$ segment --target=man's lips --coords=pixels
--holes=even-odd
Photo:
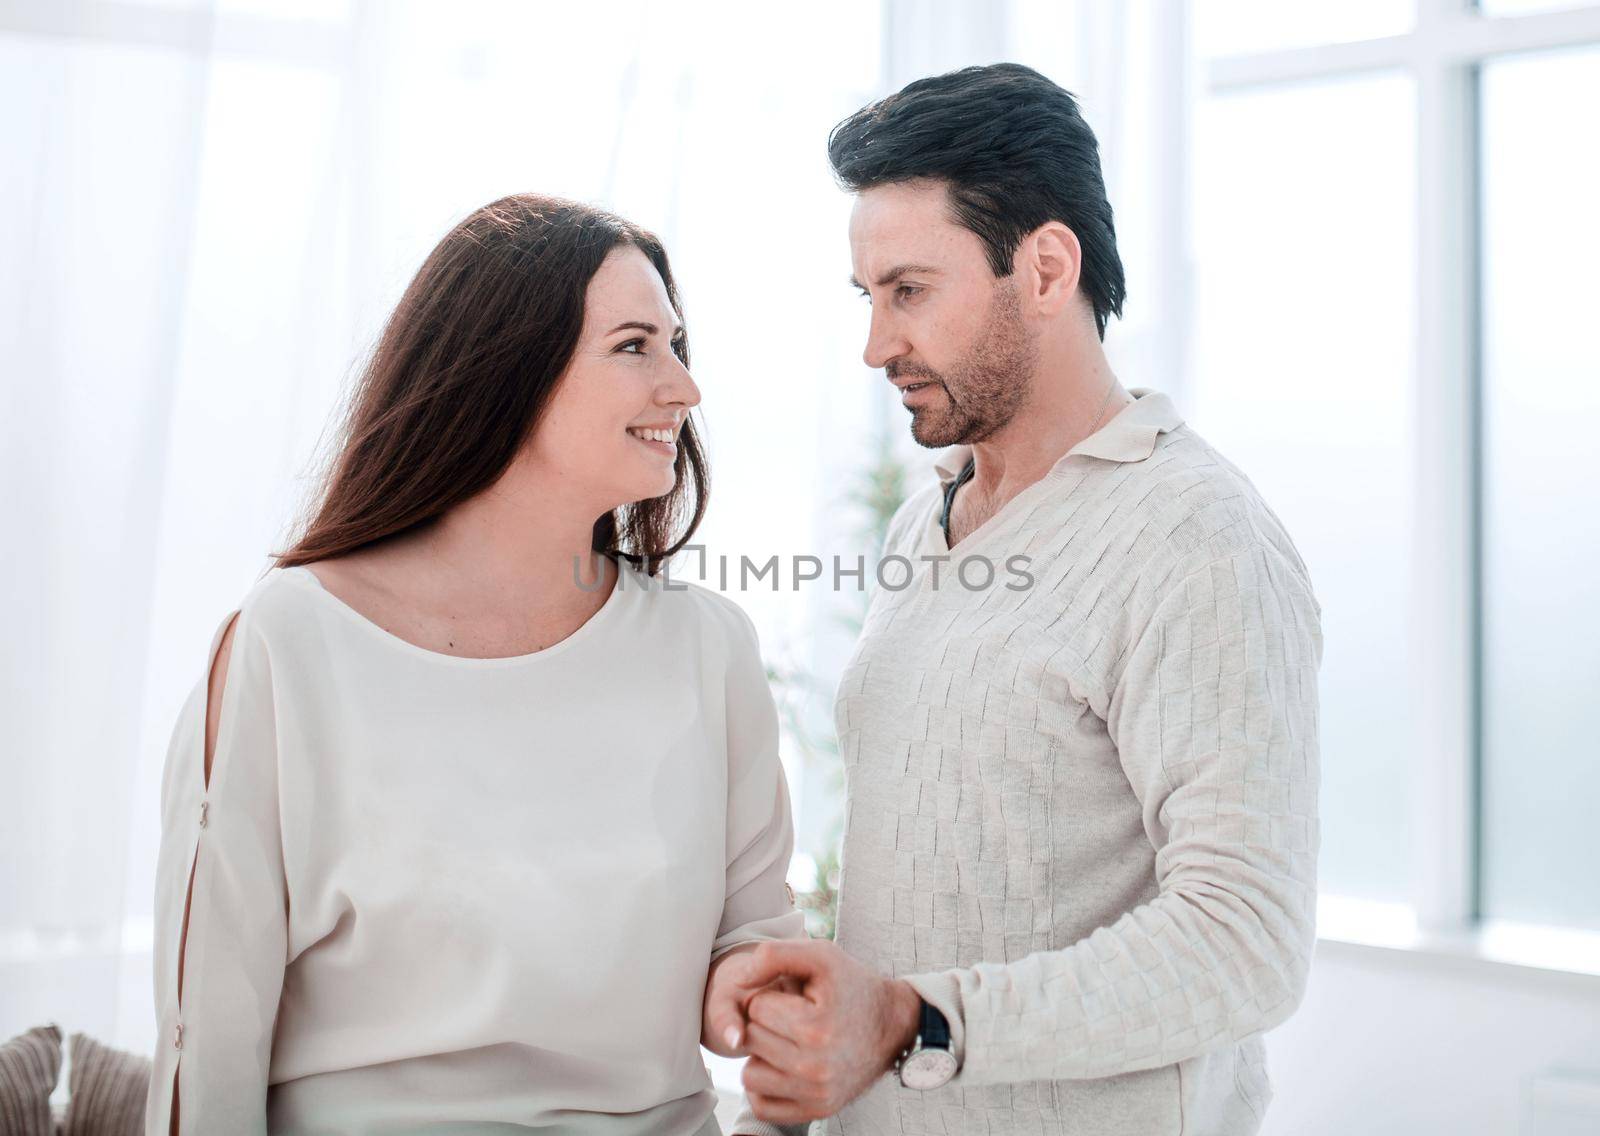
[[[924,396],[928,392],[940,389],[941,385],[933,380],[925,380],[905,385],[901,390],[902,404],[909,408],[922,401]]]

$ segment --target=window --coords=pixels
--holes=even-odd
[[[1249,53],[1320,46],[1402,34],[1410,29],[1414,18],[1410,0],[1347,0],[1341,3],[1284,3],[1279,0],[1196,0],[1194,7],[1194,36],[1197,53],[1206,58]]]
[[[1600,261],[1600,155],[1580,124],[1600,99],[1600,4],[1505,0],[1295,5],[1293,18],[1266,5],[1196,0],[1193,33],[1207,82],[1194,118],[1195,348],[1188,403],[1195,424],[1245,469],[1285,521],[1309,563],[1324,608],[1322,878],[1325,912],[1364,914],[1376,940],[1405,941],[1396,926],[1440,934],[1479,929],[1482,943],[1534,943],[1523,955],[1555,956],[1530,940],[1600,930],[1600,900],[1585,873],[1594,856],[1587,813],[1600,796],[1599,711],[1589,689],[1600,677],[1600,589],[1594,586],[1600,529],[1581,431],[1600,409],[1600,350],[1591,327],[1600,299],[1593,266]]]
[[[1600,675],[1600,522],[1587,424],[1600,419],[1600,343],[1592,324],[1600,305],[1600,214],[1600,145],[1580,142],[1558,125],[1577,108],[1600,107],[1600,49],[1590,48],[1491,62],[1482,76],[1483,463],[1482,467],[1483,683],[1483,910],[1494,918],[1600,929],[1600,892],[1592,881],[1594,803],[1600,800],[1600,702],[1592,694]]]

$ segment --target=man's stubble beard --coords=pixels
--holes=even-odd
[[[958,364],[944,373],[913,365],[887,368],[891,378],[908,374],[940,383],[946,399],[912,411],[911,432],[914,440],[925,448],[938,448],[984,441],[1008,424],[1027,400],[1038,353],[1036,340],[1024,325],[1014,280],[998,281],[993,292],[988,317],[975,343]]]

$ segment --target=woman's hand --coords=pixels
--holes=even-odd
[[[704,1003],[701,1044],[715,1054],[725,1057],[744,1057],[743,1042],[748,1020],[749,1001],[764,989],[799,994],[801,987],[800,979],[787,975],[774,979],[763,978],[758,984],[751,981],[755,974],[751,953],[760,944],[752,942],[734,948],[717,959],[708,972]]]

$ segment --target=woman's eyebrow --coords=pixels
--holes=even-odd
[[[657,324],[646,321],[626,321],[615,326],[605,334],[609,335],[627,329],[634,329],[641,330],[650,335],[656,335],[661,331]],[[684,333],[683,325],[677,325],[674,330],[674,339]]]

